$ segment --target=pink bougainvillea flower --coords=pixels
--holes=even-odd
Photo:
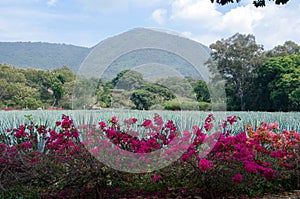
[[[27,142],[22,143],[22,147],[26,150],[30,149],[31,147],[32,149],[32,143],[29,141],[25,141]]]
[[[117,124],[118,122],[117,117],[115,116],[113,116],[110,121],[112,124]]]
[[[102,129],[106,127],[106,123],[102,121],[98,123],[101,129]]]
[[[157,114],[155,114],[154,119],[155,124],[159,126],[163,125],[164,122],[161,116]]]
[[[275,170],[274,170],[270,168],[264,168],[263,170],[263,174],[266,179],[271,179],[275,178]]]
[[[237,121],[237,116],[229,116],[228,115],[227,120],[230,124],[231,125]]]
[[[212,161],[202,158],[204,159],[200,159],[198,163],[198,166],[199,168],[202,172],[203,173],[210,168],[214,167],[214,165],[210,162]]]
[[[142,125],[142,126],[146,128],[146,129],[152,126],[153,125],[151,120],[145,120]]]
[[[136,118],[131,118],[127,120],[126,118],[124,121],[124,123],[130,125],[134,124],[138,121],[137,120]]]
[[[61,123],[61,127],[64,128],[70,128],[72,123],[72,120],[68,120],[70,119],[68,117],[64,119]]]
[[[211,123],[214,119],[215,121],[215,118],[213,114],[209,114],[207,118],[205,119],[205,123]]]
[[[238,184],[242,182],[242,176],[239,172],[238,174],[234,174],[236,175],[232,178],[232,182],[235,184]]]
[[[154,174],[153,177],[152,181],[155,182],[157,182],[160,178],[161,180],[161,175]]]
[[[213,124],[211,123],[206,123],[204,126],[205,130],[208,131],[212,130],[213,126]]]
[[[227,124],[227,121],[223,121],[222,126],[222,128],[226,128]]]
[[[268,128],[271,130],[278,130],[279,128],[279,124],[275,122],[276,123],[270,123]]]

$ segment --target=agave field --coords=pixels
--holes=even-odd
[[[112,110],[90,111],[79,110],[73,111],[52,111],[0,111],[0,129],[2,133],[8,128],[12,128],[26,121],[28,115],[37,123],[54,126],[56,121],[60,119],[62,114],[69,115],[74,121],[75,125],[86,124],[97,124],[98,121],[108,119],[115,115],[121,120],[131,117],[135,117],[139,121],[152,118],[155,113],[160,114],[165,119],[174,121],[176,124],[185,129],[191,128],[194,125],[201,125],[209,113],[214,113],[212,112],[190,111],[149,111],[127,110]],[[240,118],[233,128],[233,131],[238,133],[245,130],[245,124],[250,124],[254,126],[258,126],[263,122],[271,123],[278,122],[280,130],[294,130],[300,133],[300,112],[214,112],[215,115],[221,120],[228,116],[234,115]]]
[[[276,193],[284,191],[300,189],[300,113],[296,112],[283,113],[255,112],[150,111],[119,110],[78,111],[14,111],[0,112],[0,198],[240,198],[259,197],[266,193]]]

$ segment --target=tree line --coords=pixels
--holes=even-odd
[[[191,102],[187,109],[196,109],[191,106],[198,106],[197,100],[192,101],[198,97],[203,102],[209,103],[209,93],[205,82],[188,78],[172,77],[165,79],[160,79],[155,82],[149,82],[144,79],[142,74],[138,72],[129,70],[122,71],[113,79],[105,82],[101,79],[93,78],[78,78],[66,65],[59,69],[52,70],[28,69],[21,69],[5,64],[0,64],[0,109],[10,108],[17,109],[32,109],[58,107],[65,109],[93,109],[94,107],[103,108],[121,108],[147,110],[155,108],[177,110],[181,109],[181,105],[178,96],[182,100]],[[77,98],[74,101],[74,92]]]
[[[294,42],[290,41],[286,41],[283,45],[279,45],[270,50],[265,51],[262,45],[257,44],[253,35],[245,35],[237,33],[229,38],[220,40],[210,45],[212,52],[211,57],[207,64],[212,73],[215,74],[214,78],[222,78],[226,80],[225,86],[227,98],[227,107],[229,110],[254,111],[300,111],[300,46]]]
[[[201,80],[197,80],[190,77],[173,77],[161,78],[151,82],[145,80],[142,74],[136,71],[128,70],[122,71],[109,81],[103,81],[96,78],[79,78],[66,66],[55,70],[21,69],[5,64],[0,64],[0,108],[24,108],[31,109],[55,107],[61,107],[65,109],[92,109],[96,107],[107,108],[121,108],[146,110],[150,109],[185,110],[210,110],[212,106],[211,98],[207,83]],[[229,38],[220,40],[210,45],[212,51],[211,56],[206,64],[214,76],[212,80],[225,80],[226,102],[227,110],[238,111],[300,111],[300,46],[293,41],[286,41],[283,45],[279,45],[270,50],[264,50],[262,45],[257,44],[253,35],[245,35],[237,33]],[[73,99],[76,93],[76,100]]]
[[[40,107],[44,107],[46,108],[54,106],[68,107],[68,102],[70,98],[71,94],[72,87],[76,78],[76,76],[72,73],[70,69],[65,66],[60,69],[51,70],[27,69],[21,69],[5,64],[0,64],[0,106],[2,109],[6,108],[25,109],[35,109]]]

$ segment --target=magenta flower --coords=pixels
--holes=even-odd
[[[161,180],[161,175],[154,174],[153,178],[153,182],[157,182],[160,178]]]
[[[130,125],[134,124],[138,121],[137,120],[136,118],[131,118],[127,120],[126,118],[124,121],[124,123]]]
[[[30,149],[32,147],[32,143],[29,141],[25,142],[21,145],[25,148],[24,149],[26,150]]]
[[[214,166],[211,162],[210,160],[204,159],[200,159],[198,163],[198,166],[199,168],[202,172],[203,173],[210,168],[214,167]]]
[[[106,123],[102,121],[98,123],[101,129],[102,129],[106,127]]]
[[[112,124],[117,124],[118,122],[117,118],[115,117],[117,116],[113,116],[110,121]]]
[[[279,128],[279,124],[275,122],[276,123],[270,123],[269,125],[269,129],[272,130],[278,130]]]
[[[145,120],[142,125],[142,126],[146,128],[146,129],[152,126],[152,121],[150,120]]]
[[[66,118],[62,121],[61,126],[63,128],[70,128],[72,123],[72,120],[68,120],[70,119],[68,117]]]
[[[242,182],[242,176],[239,172],[238,174],[234,174],[236,175],[232,178],[232,182],[235,184],[238,184]]]
[[[275,178],[275,171],[273,169],[269,168],[265,168],[263,172],[264,177],[267,179],[271,179]]]
[[[154,116],[154,120],[155,124],[160,126],[163,125],[164,122],[161,116],[157,114]]]
[[[229,116],[228,115],[227,120],[230,124],[231,125],[235,122],[237,121],[237,117],[235,116]]]
[[[213,124],[211,123],[206,123],[204,126],[204,127],[206,131],[210,131],[213,127]]]

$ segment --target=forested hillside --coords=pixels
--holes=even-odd
[[[48,70],[52,70],[58,67],[67,66],[74,72],[78,72],[77,71],[81,63],[91,50],[90,48],[82,47],[71,45],[61,44],[57,44],[38,42],[0,42],[0,63],[5,64],[9,64],[19,68],[35,68]]]

